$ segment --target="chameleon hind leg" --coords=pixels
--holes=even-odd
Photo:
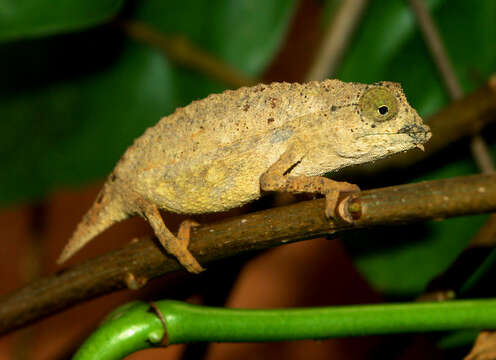
[[[198,225],[193,221],[189,220],[184,221],[181,225],[177,237],[173,235],[164,223],[158,208],[156,205],[149,204],[143,208],[142,213],[153,229],[160,243],[167,252],[172,255],[175,256],[179,263],[185,267],[190,273],[199,273],[204,270],[187,248],[189,244],[190,227]]]

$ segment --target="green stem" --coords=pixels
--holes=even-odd
[[[366,305],[296,309],[260,310],[213,308],[188,304],[183,302],[166,300],[155,303],[165,319],[169,343],[173,344],[202,341],[215,342],[255,342],[312,339],[324,339],[336,337],[467,329],[487,329],[496,328],[496,300],[465,300],[444,302]],[[158,345],[164,333],[161,321],[154,313],[149,311],[149,305],[142,303],[135,303],[125,309],[119,309],[116,314],[91,336],[78,352],[74,359],[82,360],[91,359],[117,359],[140,349]]]
[[[72,359],[77,360],[103,360],[120,359],[139,350],[159,345],[165,333],[162,323],[155,313],[149,311],[151,305],[141,302],[132,302],[124,305],[118,308],[109,315],[106,320],[85,342]]]

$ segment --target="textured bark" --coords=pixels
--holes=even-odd
[[[352,224],[342,221],[328,221],[324,214],[325,199],[302,202],[285,207],[275,208],[228,219],[221,222],[191,229],[191,252],[203,264],[249,251],[276,246],[285,243],[339,233],[350,229],[412,222],[496,211],[496,175],[477,175],[397,186],[363,192],[344,199],[341,208],[342,212],[356,219]],[[128,287],[134,289],[141,287],[150,279],[181,269],[177,261],[171,257],[164,255],[163,251],[150,237],[133,241],[121,249],[39,280],[13,293],[0,298],[0,333],[7,332],[86,300]]]

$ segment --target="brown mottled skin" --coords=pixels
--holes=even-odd
[[[416,147],[421,147],[431,136],[429,129],[407,101],[399,84],[386,82],[369,85],[331,80],[303,84],[277,83],[247,87],[212,95],[177,110],[150,128],[129,147],[109,177],[94,204],[77,228],[58,261],[63,262],[94,237],[113,224],[134,215],[139,215],[148,220],[163,247],[191,272],[200,272],[202,268],[188,250],[189,230],[196,223],[186,222],[176,238],[164,224],[158,209],[187,214],[197,214],[222,211],[237,207],[260,197],[264,191],[310,192],[324,194],[327,200],[326,215],[333,217],[339,191],[358,191],[358,187],[349,183],[333,181],[319,175],[347,166],[371,161]]]

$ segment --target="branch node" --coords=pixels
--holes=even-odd
[[[347,196],[338,206],[337,212],[340,217],[348,223],[352,223],[360,218],[362,214],[362,205],[359,198],[355,196]]]

